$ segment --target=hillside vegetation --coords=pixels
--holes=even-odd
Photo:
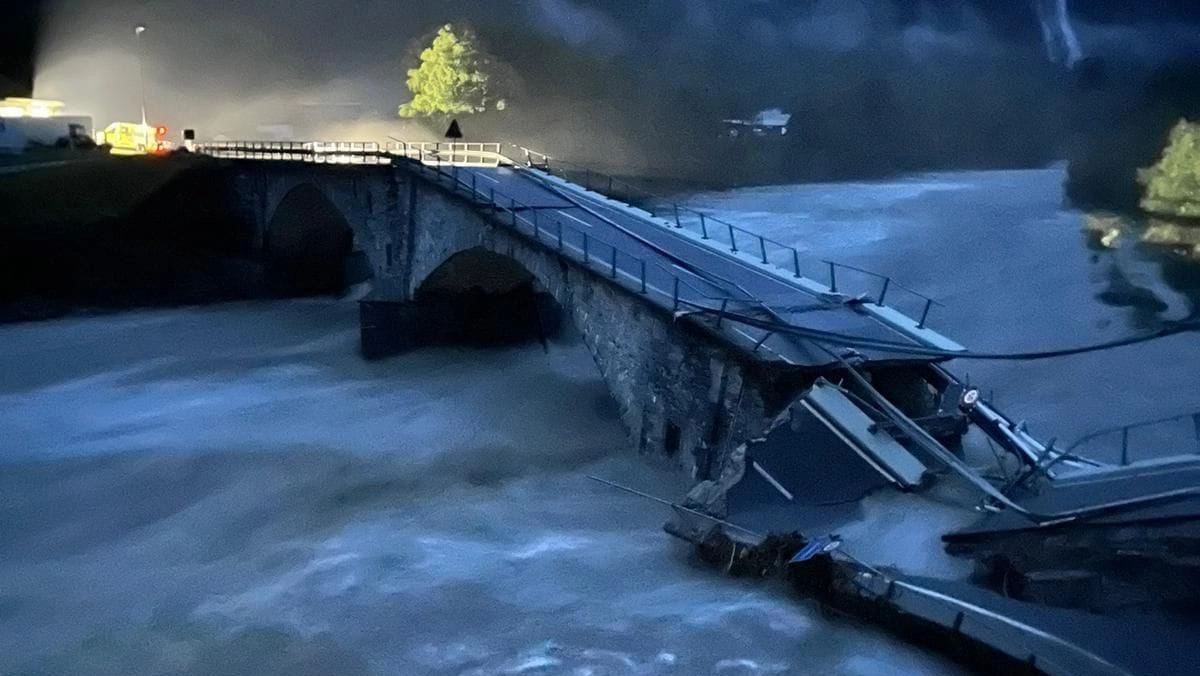
[[[1145,189],[1140,205],[1145,212],[1170,217],[1200,218],[1200,124],[1181,120],[1171,131],[1168,142],[1158,163],[1139,173],[1139,180]]]

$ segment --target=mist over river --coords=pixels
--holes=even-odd
[[[354,302],[325,299],[238,304],[72,318],[0,328],[0,674],[248,674],[846,674],[960,674],[953,664],[864,628],[830,618],[772,587],[722,578],[691,563],[687,550],[659,530],[668,515],[659,507],[587,480],[588,472],[670,497],[683,494],[687,479],[628,448],[615,408],[584,346],[569,334],[549,345],[492,351],[435,349],[369,364],[358,356],[357,308]],[[886,272],[944,302],[930,323],[973,349],[1004,350],[1089,341],[1139,330],[1149,321],[1144,311],[1096,298],[1112,284],[1112,268],[1164,299],[1166,317],[1189,313],[1188,299],[1159,281],[1157,263],[1124,251],[1092,257],[1079,231],[1080,215],[1060,208],[1061,171],[925,175],[886,183],[774,187],[695,196],[694,203],[812,253]],[[1200,347],[1187,335],[1146,346],[1046,363],[957,365],[1039,433],[1071,437],[1098,426],[1200,407]]]

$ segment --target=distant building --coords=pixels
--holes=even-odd
[[[53,100],[11,97],[0,99],[0,117],[9,118],[31,117],[36,118],[47,118],[60,116],[65,107],[65,103]]]
[[[84,139],[90,140],[92,132],[92,118],[85,116],[63,115],[65,103],[53,100],[9,97],[0,100],[0,152],[22,152],[31,147],[47,147],[64,144],[76,147]]]

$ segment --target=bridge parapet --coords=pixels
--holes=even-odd
[[[383,165],[392,164],[392,157],[381,150],[380,145],[374,142],[277,142],[255,141],[225,141],[195,144],[195,152],[219,158],[248,160],[304,162],[320,164]]]
[[[493,167],[503,164],[512,164],[511,160],[503,156],[503,143],[433,142],[414,142],[396,141],[388,144],[387,150],[391,154],[417,160],[426,165],[441,166]]]
[[[502,154],[503,143],[461,143],[396,141],[383,146],[376,142],[319,141],[293,142],[246,141],[221,141],[195,144],[195,152],[225,159],[307,162],[322,164],[365,164],[370,165],[391,164],[396,156],[435,166],[495,167],[513,162]]]

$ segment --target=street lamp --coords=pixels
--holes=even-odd
[[[143,24],[138,24],[135,28],[135,38],[137,42],[137,55],[139,66],[139,78],[141,93],[141,123],[144,130],[147,126],[145,99],[144,66],[143,49],[141,36],[145,31],[147,27]]]

